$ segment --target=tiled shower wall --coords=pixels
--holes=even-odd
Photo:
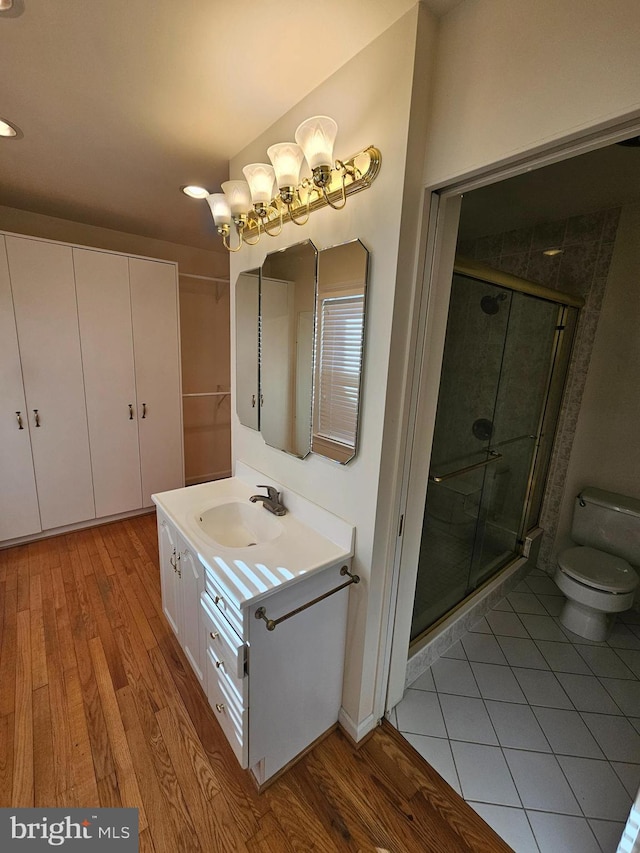
[[[573,440],[611,260],[621,208],[614,208],[567,219],[542,223],[535,226],[459,242],[458,251],[461,255],[483,261],[493,267],[570,294],[582,296],[586,301],[579,320],[542,510],[540,524],[544,531],[538,565],[549,573],[554,571],[552,551],[556,535],[558,518]],[[563,249],[562,253],[551,257],[543,254],[544,250],[552,247]]]

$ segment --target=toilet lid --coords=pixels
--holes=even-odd
[[[579,546],[563,550],[558,557],[558,564],[564,572],[578,581],[598,589],[614,593],[623,593],[630,592],[636,588],[640,579],[630,564],[623,559],[587,546]]]

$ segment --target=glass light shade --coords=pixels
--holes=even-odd
[[[8,122],[4,120],[0,119],[0,136],[5,137],[13,137],[17,136],[17,132],[15,128]]]
[[[222,183],[221,187],[227,199],[232,216],[242,215],[246,215],[251,208],[252,204],[249,186],[246,181],[240,180],[231,180]]]
[[[275,179],[274,167],[269,164],[257,163],[247,165],[242,169],[249,185],[253,204],[269,204],[273,197],[273,187]]]
[[[301,146],[309,166],[312,170],[319,166],[326,166],[333,167],[333,147],[337,132],[337,124],[332,118],[325,116],[316,116],[303,121],[298,127],[295,133],[295,140]]]
[[[214,221],[217,226],[227,225],[231,225],[231,212],[227,198],[224,193],[209,194],[206,199],[210,207]]]
[[[184,194],[192,198],[197,199],[204,199],[209,196],[209,192],[206,188],[196,185],[188,185],[181,188]]]
[[[286,187],[297,187],[304,155],[302,148],[296,143],[283,142],[272,145],[267,149],[267,153],[274,167],[277,185],[279,189]]]

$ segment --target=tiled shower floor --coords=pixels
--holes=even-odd
[[[557,618],[564,599],[550,577],[536,570],[408,688],[403,699],[392,712],[391,721],[419,752],[518,853],[614,853],[640,782],[640,614],[634,611],[621,615],[607,643],[592,643],[565,630]]]

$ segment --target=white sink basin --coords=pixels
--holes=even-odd
[[[283,526],[278,520],[261,506],[257,506],[248,502],[232,501],[227,503],[219,504],[203,511],[196,516],[196,522],[203,533],[223,547],[232,548],[246,548],[276,539],[283,532]]]

